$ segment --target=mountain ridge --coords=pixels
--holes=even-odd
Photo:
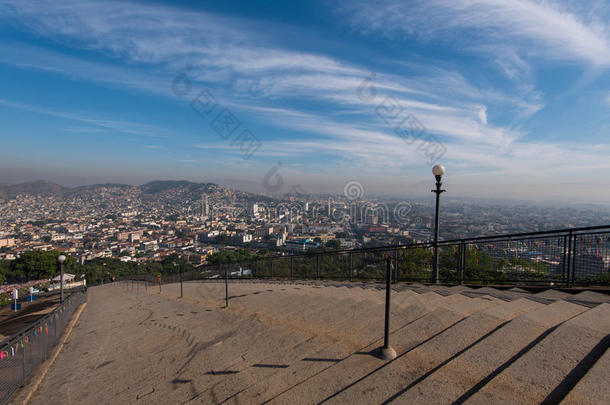
[[[0,198],[13,198],[19,195],[24,194],[34,196],[63,196],[76,193],[83,191],[91,191],[100,188],[121,188],[123,189],[132,188],[140,190],[144,194],[155,194],[167,191],[173,189],[186,189],[191,192],[201,191],[202,192],[207,192],[221,187],[215,183],[199,183],[186,180],[155,180],[139,185],[133,185],[118,183],[105,183],[67,187],[54,182],[41,179],[34,181],[15,184],[0,184]]]

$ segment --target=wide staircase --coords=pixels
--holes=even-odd
[[[517,288],[507,289],[430,286],[418,284],[395,284],[392,292],[390,345],[397,351],[397,359],[383,361],[375,355],[383,342],[385,293],[383,285],[368,283],[282,282],[234,282],[229,283],[230,300],[229,309],[220,310],[224,303],[225,285],[213,282],[185,282],[182,303],[202,304],[233,318],[230,323],[217,318],[213,334],[222,345],[210,344],[202,349],[208,368],[197,376],[182,369],[181,378],[195,379],[197,388],[185,393],[184,402],[241,404],[396,403],[494,403],[546,403],[603,404],[610,399],[610,295],[588,291],[571,293],[554,290],[533,293]],[[164,285],[161,295],[170,300],[179,299],[180,284]],[[192,344],[199,338],[183,333],[187,343]],[[148,287],[147,296],[159,295],[158,289]],[[165,321],[171,329],[172,318]]]

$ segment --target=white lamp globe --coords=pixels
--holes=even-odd
[[[441,176],[445,173],[445,169],[443,165],[436,165],[432,168],[432,172],[434,176]]]
[[[59,255],[57,259],[59,263],[63,263],[66,259],[66,256],[62,255]]]

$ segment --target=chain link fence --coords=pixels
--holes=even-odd
[[[76,308],[86,301],[86,291],[78,291],[71,294],[58,306],[51,312],[38,320],[26,329],[4,340],[0,345],[0,404],[6,403],[14,392],[25,384],[27,380],[40,363],[46,360],[51,350],[55,345],[72,316]]]

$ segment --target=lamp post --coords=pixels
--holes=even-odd
[[[446,190],[441,189],[442,185],[442,177],[445,172],[444,166],[440,165],[436,165],[432,168],[432,172],[435,177],[436,181],[436,189],[432,190],[436,195],[435,227],[434,232],[434,283],[439,284],[439,257],[438,250],[439,228],[440,200],[440,194],[446,191]]]
[[[60,303],[63,303],[64,294],[63,290],[64,278],[64,268],[63,266],[67,256],[61,255],[57,258],[60,268]]]

